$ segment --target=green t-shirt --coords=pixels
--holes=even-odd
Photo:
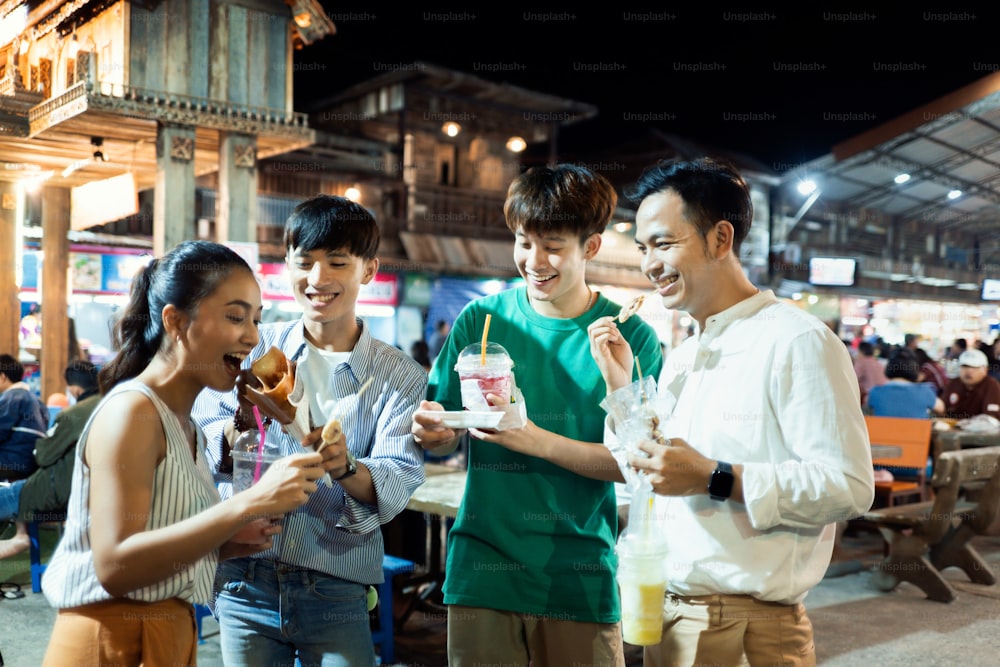
[[[469,445],[467,481],[463,501],[449,535],[444,603],[503,610],[582,622],[614,623],[620,619],[619,596],[615,579],[617,520],[614,484],[587,478],[543,460],[475,439]],[[501,344],[513,358],[515,380],[524,397],[528,418],[542,428],[579,441],[603,442],[605,413],[600,407],[606,387],[590,351],[587,326],[598,317],[617,315],[621,306],[600,295],[593,308],[575,319],[547,318],[532,310],[523,287],[473,301],[460,312],[430,374],[428,396],[450,410],[462,410],[458,376],[454,369],[458,354],[468,344],[480,342],[487,313],[491,314],[489,341]],[[656,331],[637,316],[619,326],[640,361],[643,374],[658,377],[663,361]]]

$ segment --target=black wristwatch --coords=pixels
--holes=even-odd
[[[356,474],[357,470],[357,461],[353,454],[349,451],[346,452],[347,462],[345,472],[340,476],[334,479],[333,481],[341,481]]]
[[[717,461],[717,466],[712,474],[708,487],[708,492],[712,500],[721,501],[725,501],[731,496],[734,484],[734,477],[731,464],[723,461]]]

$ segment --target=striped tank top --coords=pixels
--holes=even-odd
[[[112,599],[96,577],[88,529],[93,521],[100,521],[101,517],[92,517],[88,501],[90,490],[90,470],[83,460],[83,451],[93,419],[108,401],[118,394],[128,391],[138,391],[149,398],[156,408],[166,437],[166,455],[156,468],[153,485],[152,502],[146,530],[153,530],[174,524],[198,513],[220,501],[204,452],[204,434],[200,427],[196,428],[196,452],[197,460],[193,460],[181,425],[176,417],[149,387],[136,380],[130,380],[116,385],[97,407],[85,427],[77,444],[75,465],[64,533],[44,574],[43,591],[50,605],[56,608],[69,608]],[[192,603],[207,603],[211,597],[218,556],[217,550],[162,581],[131,592],[125,597],[138,601],[154,602],[176,597]]]

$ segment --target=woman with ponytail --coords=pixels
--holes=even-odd
[[[115,357],[98,376],[104,397],[79,438],[65,531],[43,579],[45,596],[59,610],[43,665],[196,665],[196,633],[192,603],[207,603],[211,597],[216,566],[219,559],[246,556],[271,547],[272,537],[282,529],[272,521],[306,502],[324,471],[322,454],[295,454],[272,466],[255,486],[220,503],[204,453],[204,432],[189,418],[192,406],[201,389],[230,390],[234,385],[243,361],[258,342],[257,326],[261,310],[260,289],[248,264],[229,248],[209,241],[184,242],[140,271],[132,284],[130,300],[114,328]]]

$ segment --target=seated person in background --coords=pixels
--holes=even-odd
[[[948,383],[942,395],[945,404],[944,415],[949,418],[960,419],[970,418],[980,414],[987,414],[1000,420],[1000,382],[988,375],[988,359],[982,351],[975,349],[968,349],[958,357],[959,375]]]
[[[872,388],[867,399],[867,404],[873,416],[916,418],[928,419],[932,413],[944,412],[944,402],[938,397],[935,389],[930,383],[918,382],[920,370],[920,363],[916,355],[908,348],[898,348],[889,358],[885,372],[888,379],[887,383]]]
[[[922,348],[918,348],[912,350],[920,363],[920,373],[918,377],[918,382],[924,382],[932,385],[937,395],[940,396],[949,380],[942,365],[936,361]]]
[[[863,341],[858,346],[858,353],[853,362],[854,370],[858,380],[862,404],[873,387],[884,384],[887,380],[883,366],[875,356],[875,347],[871,342]]]
[[[65,512],[71,486],[75,446],[83,428],[100,399],[96,366],[86,361],[74,361],[63,371],[68,393],[77,399],[74,405],[61,411],[48,435],[36,440],[34,456],[39,468],[25,480],[20,480],[0,488],[0,520],[16,519],[16,536],[0,542],[0,558],[10,557],[26,550],[29,545],[26,522],[45,518],[48,513]]]
[[[33,454],[36,440],[46,435],[49,418],[48,410],[44,403],[33,394],[29,386],[23,382],[24,366],[10,354],[1,354],[0,359],[0,480],[15,480],[27,478],[37,467]]]

